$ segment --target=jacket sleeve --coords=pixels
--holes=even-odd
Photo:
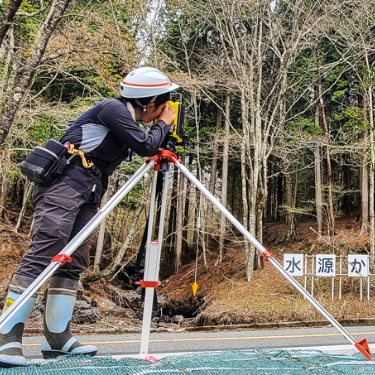
[[[106,105],[101,111],[98,117],[103,124],[105,126],[122,142],[140,156],[151,156],[157,153],[169,131],[169,128],[164,121],[160,120],[157,124],[152,125],[148,133],[139,128],[137,124],[134,121],[127,107],[118,100],[113,100]]]

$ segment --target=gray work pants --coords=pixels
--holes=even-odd
[[[34,231],[33,232],[32,243],[28,252],[24,257],[21,262],[16,273],[21,274],[35,278],[48,266],[52,258],[60,252],[66,245],[86,224],[96,213],[99,205],[93,202],[93,192],[88,199],[84,199],[80,193],[64,182],[58,181],[54,185],[47,187],[36,185],[33,192],[33,196],[35,211]],[[72,262],[68,262],[57,270],[54,275],[67,278],[78,279],[81,272],[87,268],[89,263],[90,238],[87,238],[72,255]]]

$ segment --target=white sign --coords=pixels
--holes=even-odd
[[[303,276],[303,269],[304,271],[303,263],[304,265],[303,258],[304,258],[303,254],[284,254],[284,268],[290,275],[295,276]]]
[[[348,255],[348,276],[351,277],[368,277],[369,275],[369,256],[367,255],[360,255],[350,254],[352,255]]]
[[[317,254],[316,257],[316,276],[321,277],[334,277],[336,274],[336,256],[332,254]]]

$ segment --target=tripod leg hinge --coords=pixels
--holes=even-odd
[[[263,252],[262,253],[262,254],[267,261],[268,261],[269,258],[273,256],[273,254],[266,250]]]
[[[158,281],[146,281],[142,280],[139,282],[135,282],[136,285],[141,285],[143,289],[144,288],[156,288],[154,289],[158,288]]]
[[[65,254],[58,254],[51,260],[51,264],[53,262],[61,262],[61,266],[62,266],[67,262],[71,262],[72,260],[72,259],[69,255]]]
[[[155,155],[150,157],[146,160],[146,163],[148,163],[152,161],[154,161],[156,163],[159,159],[159,155]]]

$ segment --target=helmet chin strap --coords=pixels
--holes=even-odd
[[[134,99],[138,106],[142,107],[142,112],[141,117],[137,120],[139,121],[143,121],[143,119],[147,111],[147,109],[148,105],[149,105],[155,102],[155,101],[158,96],[158,94],[156,97],[155,95],[147,105],[143,105],[138,99]]]

